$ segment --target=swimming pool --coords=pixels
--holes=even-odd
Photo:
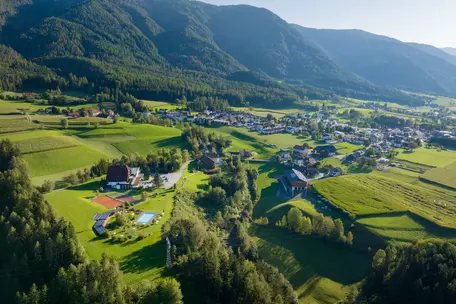
[[[156,215],[156,213],[152,212],[144,212],[136,221],[137,224],[147,224],[151,222],[155,217]]]

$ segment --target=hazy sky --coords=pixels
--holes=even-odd
[[[456,0],[202,0],[205,2],[219,5],[232,4],[248,4],[269,9],[290,23],[295,23],[304,26],[318,28],[351,29],[356,28],[379,34],[390,36],[406,42],[417,42],[431,44],[440,47],[456,47]]]

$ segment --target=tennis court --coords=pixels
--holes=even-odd
[[[123,205],[125,203],[123,202],[112,198],[108,196],[99,196],[101,197],[94,198],[93,201],[101,205],[111,209],[114,208],[116,208]]]
[[[155,218],[156,214],[155,212],[144,212],[136,221],[137,224],[148,224]]]

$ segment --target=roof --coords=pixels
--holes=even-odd
[[[128,180],[129,174],[129,170],[128,166],[124,165],[116,165],[112,166],[109,166],[107,172],[107,182],[127,182]]]
[[[293,170],[287,170],[285,173],[289,181],[292,183],[294,182],[307,181],[306,177],[299,171],[295,169],[291,169]]]
[[[101,220],[105,220],[112,215],[113,215],[114,211],[112,210],[99,214],[98,212],[93,218],[93,220],[97,221]]]
[[[306,150],[307,148],[303,146],[299,145],[296,145],[292,148],[295,150]]]

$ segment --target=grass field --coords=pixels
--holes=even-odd
[[[38,152],[24,155],[24,158],[30,166],[30,173],[32,177],[49,175],[82,167],[88,167],[94,164],[102,158],[106,158],[106,155],[91,149],[85,146],[77,146],[73,147],[42,152]]]
[[[402,159],[411,162],[421,164],[428,166],[439,167],[443,167],[448,165],[456,161],[456,151],[440,151],[436,149],[433,149],[422,147],[413,152],[402,151],[398,154],[397,159]]]
[[[92,230],[92,226],[94,222],[92,218],[95,213],[106,211],[104,207],[93,202],[89,199],[95,195],[95,190],[100,186],[96,180],[92,182],[76,187],[54,192],[46,195],[46,198],[56,210],[57,214],[64,217],[74,225],[78,238],[84,247],[89,258],[94,259],[100,259],[103,252],[107,252],[118,260],[126,282],[130,284],[135,284],[146,278],[150,280],[159,277],[164,269],[166,260],[166,247],[162,239],[161,229],[164,223],[170,218],[170,214],[173,206],[173,192],[168,192],[164,190],[156,190],[160,195],[136,207],[142,211],[165,212],[165,215],[158,225],[153,225],[140,232],[147,234],[152,233],[152,235],[142,240],[131,239],[123,243],[113,243],[106,239],[97,237]]]
[[[443,229],[411,214],[401,214],[392,216],[372,217],[364,218],[357,220],[357,222],[367,227],[371,231],[375,233],[390,242],[401,242],[408,243],[428,238],[439,238],[446,239],[452,242],[456,242],[456,230],[448,229]]]
[[[313,185],[316,190],[331,201],[336,206],[349,213],[357,215],[362,215],[385,214],[389,213],[409,211],[441,226],[446,227],[456,228],[456,193],[441,188],[428,185],[424,187],[393,179],[371,175],[359,174],[361,175],[351,175],[317,181]]]
[[[169,111],[170,111],[181,108],[185,108],[185,106],[181,106],[176,104],[172,104],[167,102],[154,101],[142,100],[145,106],[152,110],[159,109],[165,109]]]
[[[55,150],[66,148],[73,147],[77,145],[74,140],[69,139],[62,136],[57,137],[45,137],[23,140],[16,142],[16,144],[23,154],[27,154],[46,151]]]
[[[279,269],[291,283],[297,292],[301,303],[334,303],[344,298],[348,292],[351,285],[358,283],[367,276],[370,270],[371,259],[370,255],[340,244],[328,241],[323,238],[301,236],[281,228],[265,227],[257,227],[252,229],[251,233],[257,240],[261,257]]]
[[[440,184],[451,188],[456,189],[456,162],[441,168],[436,168],[426,172],[422,177],[423,179],[431,182],[434,183]]]
[[[25,119],[19,119],[4,119],[0,120],[0,134],[4,134],[17,132],[21,132],[30,130],[34,130],[39,128],[39,126],[30,122]]]

